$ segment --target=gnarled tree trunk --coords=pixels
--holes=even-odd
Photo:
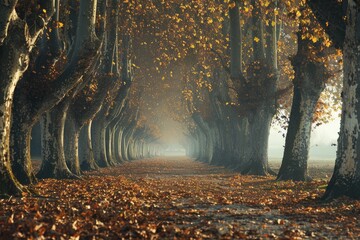
[[[243,121],[245,121],[241,127],[241,131],[243,131],[244,140],[240,148],[241,153],[240,158],[237,164],[236,170],[243,174],[260,175],[265,175],[271,172],[268,165],[268,141],[270,130],[272,118],[274,114],[273,109],[265,104],[262,106],[257,106],[256,110],[252,111]]]
[[[16,12],[15,7],[18,1],[5,1],[0,6],[0,93],[0,194],[19,194],[23,189],[19,182],[15,178],[12,172],[10,164],[10,141],[12,114],[13,97],[15,88],[22,75],[27,68],[29,63],[29,55],[39,35],[46,25],[48,19],[44,19],[46,16],[39,14],[37,18],[32,22],[33,26],[30,27],[25,21],[19,18]],[[53,13],[54,1],[48,1],[42,9],[46,9],[50,15]]]
[[[12,136],[11,137],[12,158],[12,162],[11,162],[14,174],[17,179],[23,184],[32,184],[37,182],[32,166],[31,162],[27,161],[21,161],[25,158],[22,157],[26,155],[26,159],[31,159],[30,147],[31,133],[32,127],[20,122],[12,122],[11,132]]]
[[[64,111],[64,107],[61,103],[41,117],[41,124],[42,132],[41,130],[42,144],[42,162],[40,170],[37,174],[37,178],[49,178],[64,179],[68,178],[73,179],[77,178],[69,169],[66,163],[63,149],[64,149],[63,141],[64,137],[64,130],[66,114],[63,114],[67,111]]]
[[[106,152],[106,144],[105,146],[106,138],[106,133],[105,122],[104,124],[105,119],[104,112],[101,110],[98,114],[93,121],[92,128],[92,134],[91,136],[94,155],[95,160],[98,166],[101,167],[108,167],[111,165],[110,164],[107,159]]]
[[[300,53],[293,62],[295,71],[294,88],[293,101],[290,116],[289,126],[286,137],[284,154],[281,167],[277,177],[278,180],[287,180],[304,181],[308,178],[307,169],[307,163],[308,159],[311,133],[311,129],[315,108],[320,95],[324,88],[327,77],[325,71],[324,63],[305,62],[306,58],[304,54]],[[300,39],[299,43],[303,41]]]
[[[324,199],[332,199],[344,195],[359,199],[360,197],[360,144],[359,137],[360,115],[360,51],[360,4],[358,1],[348,0],[347,23],[343,54],[344,64],[343,93],[343,101],[341,122],[336,161],[333,175],[325,192]]]
[[[294,90],[292,107],[291,109],[289,125],[286,137],[285,147],[283,159],[281,167],[277,177],[278,180],[287,180],[304,181],[309,178],[307,172],[307,163],[308,159],[311,133],[311,129],[315,108],[321,93],[324,89],[328,76],[326,70],[325,63],[315,59],[311,56],[315,53],[317,57],[321,59],[324,54],[323,50],[319,42],[314,44],[312,41],[303,37],[308,32],[303,32],[314,24],[315,18],[309,24],[300,18],[299,30],[297,34],[298,38],[298,50],[296,56],[292,59],[292,63],[295,73],[295,79],[293,80]],[[305,16],[304,12],[302,15]]]
[[[81,163],[80,168],[81,166],[81,170],[87,171],[96,170],[100,167],[95,163],[94,155],[92,146],[91,133],[91,127],[92,123],[90,120],[90,123],[84,126],[80,134],[80,140],[79,145],[80,143],[80,148],[82,151],[80,155],[81,159],[80,161]]]
[[[68,167],[71,172],[78,176],[82,175],[81,174],[79,158],[78,152],[79,144],[79,137],[81,128],[78,125],[76,121],[73,116],[69,115],[67,115],[66,122],[66,126],[64,134],[64,147],[65,159]]]

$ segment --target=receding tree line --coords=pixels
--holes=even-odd
[[[129,108],[128,95],[133,79],[131,64],[131,38],[126,32],[122,32],[119,23],[121,2],[117,0],[45,1],[34,3],[26,1],[4,1],[0,3],[0,56],[1,93],[0,108],[0,194],[19,194],[24,191],[32,191],[24,185],[32,185],[40,178],[80,178],[82,170],[95,170],[101,167],[111,166],[127,160],[155,155],[157,147],[148,129],[141,129],[136,126],[136,110]],[[35,176],[32,167],[30,151],[31,128],[40,121],[41,127],[42,161],[40,170]],[[84,154],[79,158],[79,144]]]
[[[187,150],[189,154],[200,161],[229,167],[243,174],[254,174],[259,175],[274,174],[268,165],[268,140],[271,123],[277,108],[277,98],[288,89],[279,87],[278,44],[283,26],[274,13],[284,5],[284,1],[272,1],[268,7],[272,10],[265,13],[260,1],[251,1],[251,17],[243,17],[244,10],[243,1],[230,1],[229,8],[228,30],[230,41],[230,46],[226,56],[220,57],[223,66],[213,70],[212,79],[208,79],[213,85],[213,89],[205,93],[205,97],[210,106],[204,110],[194,93],[187,105],[188,112],[192,114],[196,127],[189,129]],[[359,96],[358,83],[358,69],[359,38],[358,34],[360,27],[357,20],[360,8],[358,1],[319,1],[299,1],[299,10],[294,14],[299,14],[299,21],[297,33],[297,54],[290,59],[294,72],[292,103],[290,113],[284,153],[280,170],[276,180],[287,180],[304,181],[310,178],[307,172],[307,164],[309,152],[311,131],[316,106],[331,74],[322,59],[336,49],[343,49],[343,68],[342,113],[335,170],[323,199],[329,199],[344,195],[356,198],[360,198],[359,183],[358,148],[359,117],[357,116]],[[332,41],[334,47],[324,48],[325,37],[319,36],[314,39],[312,35],[321,25]],[[251,45],[251,52],[244,61],[244,44]],[[231,91],[235,92],[236,97],[235,104],[227,104],[233,99]],[[243,40],[245,35],[250,35],[251,42]],[[243,18],[251,24],[240,24]],[[229,59],[230,65],[226,64],[225,58]],[[273,24],[264,24],[269,21]]]
[[[38,178],[80,178],[82,170],[95,170],[101,167],[113,166],[128,160],[157,155],[159,146],[150,128],[138,125],[139,108],[129,101],[129,90],[135,77],[131,65],[132,51],[141,38],[127,29],[132,27],[124,18],[137,9],[134,5],[125,15],[122,10],[127,7],[120,0],[40,1],[35,4],[25,1],[9,1],[0,2],[0,82],[1,86],[0,107],[0,194],[18,194],[31,189],[23,186],[34,184]],[[211,73],[206,80],[212,87],[211,91],[199,90],[193,80],[185,77],[186,87],[192,95],[186,102],[186,107],[195,126],[188,129],[187,153],[200,161],[229,167],[243,174],[267,175],[274,174],[268,163],[268,139],[272,121],[279,107],[278,100],[292,89],[292,102],[283,160],[277,179],[302,181],[308,179],[307,167],[311,130],[317,103],[331,75],[324,60],[335,48],[343,50],[343,69],[342,114],[335,170],[324,197],[328,199],[343,195],[359,198],[358,134],[359,130],[359,118],[357,114],[359,98],[358,82],[360,41],[360,27],[357,19],[360,8],[358,1],[314,0],[296,2],[299,6],[295,14],[299,22],[297,32],[297,53],[290,58],[295,77],[290,86],[280,87],[279,40],[284,37],[284,19],[280,19],[278,11],[287,7],[287,1],[275,0],[265,2],[252,0],[247,3],[238,0],[214,2],[228,5],[227,11],[221,13],[223,18],[221,32],[216,32],[217,37],[229,40],[229,48],[221,52],[211,49],[214,59],[222,64],[211,64]],[[31,129],[39,120],[41,124],[42,161],[40,170],[35,177],[32,167],[30,151]],[[198,27],[205,22],[211,24],[214,11],[210,11],[189,17]],[[180,24],[184,21],[178,18],[185,8],[181,5],[170,9],[176,23]],[[195,62],[202,57],[190,51],[185,61]],[[139,26],[146,29],[149,19],[133,18]],[[170,51],[165,42],[173,46],[173,41],[165,38],[158,49]],[[320,25],[329,36],[314,35]],[[205,71],[205,66],[194,64],[197,73]],[[169,10],[163,3],[156,3],[155,8]],[[159,26],[160,31],[171,30],[174,26]],[[328,36],[332,40],[333,46],[325,48]],[[189,34],[201,40],[195,31]],[[201,100],[196,94],[202,94]],[[187,44],[183,39],[182,46]]]

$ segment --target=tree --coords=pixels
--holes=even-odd
[[[43,100],[44,92],[44,85],[50,80],[46,77],[50,72],[55,73],[55,63],[64,63],[60,59],[62,51],[58,27],[54,24],[60,21],[59,16],[60,6],[59,1],[55,1],[55,12],[52,17],[49,25],[44,31],[41,38],[37,43],[36,50],[32,52],[31,59],[28,70],[24,74],[15,88],[12,112],[11,141],[11,150],[10,154],[12,167],[15,175],[22,184],[29,184],[35,182],[35,177],[33,173],[30,157],[30,146],[31,130],[33,126],[38,120],[36,113],[38,108],[45,104]]]
[[[298,48],[297,53],[292,59],[292,63],[295,73],[295,77],[293,81],[294,88],[293,99],[285,145],[283,161],[277,177],[278,180],[290,180],[303,181],[308,178],[307,171],[307,164],[309,152],[311,129],[315,110],[322,91],[324,90],[326,82],[330,76],[326,67],[328,53],[329,41],[316,21],[309,9],[302,7],[299,27],[297,35]]]
[[[348,0],[347,13],[346,32],[343,47],[344,70],[343,87],[342,97],[343,101],[340,130],[338,141],[338,146],[334,172],[324,195],[323,199],[332,199],[344,195],[356,198],[360,198],[360,176],[359,153],[360,149],[358,132],[359,130],[360,117],[358,113],[360,109],[360,70],[360,39],[359,35],[360,27],[359,21],[360,17],[360,1]]]
[[[238,171],[244,174],[251,174],[264,175],[269,173],[268,159],[267,154],[268,140],[271,122],[276,110],[276,85],[279,78],[277,52],[277,43],[279,39],[279,35],[277,17],[277,1],[264,9],[260,2],[251,1],[252,12],[250,17],[252,28],[252,33],[250,42],[252,49],[247,70],[247,75],[245,76],[240,67],[242,63],[241,58],[235,57],[239,52],[239,48],[235,44],[231,44],[231,52],[237,51],[231,54],[231,79],[236,90],[238,105],[238,111],[240,111],[240,118],[238,128],[242,141],[239,147],[239,157],[234,163]],[[229,15],[231,24],[230,35],[234,43],[241,42],[239,31],[240,25],[238,14],[239,2],[235,0],[230,7],[230,11],[235,11]],[[265,29],[263,20],[261,15],[264,10],[267,13],[267,19],[271,22]],[[271,37],[265,39],[265,33]]]
[[[108,11],[106,14],[106,30],[104,44],[104,50],[102,56],[101,67],[97,68],[96,79],[93,81],[86,84],[85,89],[80,90],[70,104],[66,114],[67,122],[65,132],[64,148],[65,152],[65,157],[69,167],[72,172],[78,175],[80,174],[80,165],[78,153],[79,135],[82,128],[87,122],[92,120],[99,111],[108,92],[113,89],[118,89],[122,79],[120,78],[119,65],[119,39],[118,34],[119,30],[118,26],[119,4],[118,0],[111,0],[107,7]],[[90,88],[94,88],[93,92]],[[120,50],[125,51],[125,49]]]
[[[31,14],[25,14],[20,8],[19,12],[15,9],[18,5],[18,1],[5,1],[0,4],[0,55],[1,59],[0,64],[0,138],[0,193],[5,194],[19,194],[24,189],[15,178],[12,172],[10,164],[10,138],[13,98],[15,88],[19,80],[28,67],[29,61],[29,55],[41,33],[44,29],[54,11],[54,1],[39,1],[38,7],[31,9]],[[24,18],[19,17],[22,12]]]
[[[62,90],[63,95],[58,99],[57,104],[51,111],[43,115],[42,120],[42,152],[43,159],[40,171],[36,175],[41,178],[55,177],[56,178],[73,178],[76,176],[70,172],[66,164],[63,147],[63,134],[66,117],[66,113],[72,99],[83,86],[81,80],[86,82],[96,67],[96,62],[97,51],[100,45],[100,41],[97,37],[95,32],[97,0],[87,1],[80,1],[80,6],[77,23],[75,45],[71,52],[71,59],[63,72],[57,78],[59,85],[55,85],[55,89]],[[88,75],[85,74],[88,70]]]
[[[123,107],[124,102],[129,90],[132,81],[131,72],[128,67],[128,55],[122,60],[127,62],[122,68],[122,76],[124,81],[122,86],[120,86],[120,89],[110,91],[101,109],[95,117],[92,122],[92,134],[91,136],[95,160],[99,167],[107,167],[111,166],[115,164],[114,158],[108,158],[107,154],[107,150],[110,146],[108,141],[106,132],[110,124],[114,119],[119,117],[122,113]],[[124,72],[126,73],[124,76]]]

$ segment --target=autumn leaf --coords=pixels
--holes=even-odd
[[[235,7],[236,7],[236,3],[233,1],[229,3],[229,8],[231,9]]]

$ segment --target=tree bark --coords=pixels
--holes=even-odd
[[[299,86],[294,86],[294,91],[292,107],[290,117],[289,125],[286,137],[284,154],[281,167],[276,180],[285,180],[304,181],[308,178],[307,169],[307,164],[309,152],[312,120],[317,100],[318,100],[316,96],[312,97],[305,92],[301,90]]]
[[[11,155],[12,163],[11,161],[13,171],[15,176],[21,184],[33,184],[37,182],[32,166],[31,162],[27,161],[22,161],[26,155],[26,159],[31,159],[30,151],[30,147],[31,133],[32,127],[27,126],[26,124],[22,124],[18,122],[13,122],[11,128],[11,145],[12,157]]]
[[[81,174],[79,158],[78,152],[79,144],[79,136],[81,128],[78,126],[74,117],[68,114],[66,120],[66,126],[64,134],[64,150],[66,162],[69,169],[72,173],[78,176],[82,175]]]
[[[123,132],[121,128],[122,127],[117,126],[116,129],[114,143],[114,149],[116,161],[119,163],[123,163],[124,162],[123,158],[121,154],[121,141]]]
[[[36,180],[32,168],[31,156],[29,151],[30,143],[26,138],[30,139],[31,129],[37,121],[35,114],[36,110],[34,107],[42,94],[37,92],[39,88],[33,80],[35,71],[41,75],[50,70],[53,63],[57,61],[61,51],[58,42],[58,29],[54,29],[50,34],[47,30],[44,34],[39,45],[40,53],[35,56],[30,56],[36,59],[33,64],[30,64],[30,69],[27,70],[17,85],[14,94],[14,98],[12,112],[12,119],[13,123],[11,127],[11,160],[14,173],[21,183],[26,184],[31,184],[37,181]],[[58,0],[56,0],[56,12],[49,23],[53,24],[60,19],[58,19],[59,9]],[[46,34],[50,36],[49,42],[51,42],[50,47],[45,40],[47,38]],[[28,96],[35,96],[35,99],[29,99]],[[41,77],[37,77],[36,81]]]
[[[68,167],[65,160],[63,140],[64,138],[64,128],[65,124],[66,112],[63,105],[61,103],[51,110],[53,111],[48,112],[42,116],[41,120],[41,124],[42,132],[41,130],[42,144],[42,163],[39,171],[36,176],[41,179],[45,178],[68,179],[77,179],[78,177],[71,172]]]
[[[203,155],[199,160],[203,162],[210,163],[212,159],[213,153],[213,144],[211,136],[210,129],[208,125],[203,119],[200,114],[200,113],[197,112],[192,114],[192,117],[194,121],[197,125],[202,133],[204,137],[203,138]]]
[[[231,78],[233,79],[240,80],[240,76],[242,72],[242,51],[241,47],[242,39],[241,35],[240,18],[239,5],[239,1],[233,1],[235,2],[235,6],[234,7],[229,9],[230,23],[230,38],[231,60],[231,64],[230,68]]]
[[[92,149],[91,131],[92,121],[89,121],[91,122],[86,125],[85,125],[81,132],[80,136],[82,136],[80,142],[81,155],[81,170],[87,171],[91,171],[99,169],[99,167],[96,163],[94,158],[93,147]]]
[[[131,138],[132,130],[133,126],[134,128],[134,123],[130,123],[124,130],[122,144],[122,154],[124,158],[125,161],[127,161],[131,160],[128,153],[129,146]]]
[[[258,175],[267,175],[270,171],[268,163],[268,140],[270,131],[271,123],[274,112],[269,111],[269,107],[265,104],[262,106],[258,106],[257,109],[252,112],[251,115],[246,117],[244,120],[248,122],[240,129],[244,132],[245,137],[244,142],[240,148],[241,154],[239,159],[235,170],[240,172],[241,174]]]
[[[0,44],[1,46],[8,35],[8,31],[12,16],[14,13],[15,7],[18,1],[16,0],[9,0],[11,1],[7,1],[7,3],[4,2],[0,8]]]
[[[295,72],[293,101],[290,116],[289,126],[286,137],[284,154],[282,164],[277,177],[278,180],[287,180],[304,181],[308,179],[307,168],[312,124],[314,112],[321,93],[325,87],[325,83],[328,77],[326,70],[325,63],[321,62],[316,62],[309,57],[311,52],[317,51],[318,55],[321,54],[320,50],[313,46],[310,40],[302,39],[302,35],[300,31],[302,30],[302,24],[300,24],[298,36],[298,50],[297,54],[292,60],[292,64],[294,68]]]
[[[343,101],[341,122],[336,161],[333,175],[330,181],[323,198],[327,200],[338,197],[343,195],[358,199],[360,198],[360,143],[359,139],[360,109],[360,21],[360,4],[358,1],[350,0],[348,2],[346,31],[343,56],[344,62],[343,94]]]
[[[29,61],[29,55],[39,35],[46,25],[48,19],[44,19],[39,15],[35,20],[32,27],[28,26],[26,22],[20,19],[17,15],[15,8],[17,1],[13,0],[3,4],[0,7],[0,68],[0,183],[0,194],[20,194],[23,189],[19,182],[15,179],[10,166],[10,139],[13,98],[15,88],[19,80],[28,67]],[[50,16],[53,12],[53,1],[49,1],[46,6]]]
[[[106,139],[105,143],[106,149],[106,155],[108,159],[108,161],[114,163],[113,152],[113,129],[110,129],[109,125],[106,129]]]
[[[274,41],[271,46],[273,53],[268,56],[265,55],[264,23],[261,14],[262,10],[258,2],[251,0],[252,8],[252,40],[253,52],[250,58],[250,64],[247,69],[247,73],[246,77],[239,73],[240,81],[233,81],[234,87],[236,91],[238,104],[235,104],[233,111],[227,111],[227,117],[238,123],[236,124],[231,123],[228,134],[225,138],[226,143],[225,146],[231,146],[235,143],[236,145],[232,148],[227,148],[230,153],[228,160],[233,167],[238,171],[244,174],[248,174],[265,175],[271,172],[268,165],[268,158],[267,154],[269,131],[272,118],[275,113],[276,103],[276,86],[279,76],[276,66],[276,36],[273,36]],[[277,32],[271,29],[271,33],[266,33],[272,35]],[[236,37],[235,33],[231,31],[230,34]],[[239,63],[231,62],[232,65]]]
[[[92,143],[95,161],[99,167],[109,167],[110,165],[107,159],[106,154],[105,142],[106,132],[104,121],[105,115],[104,117],[104,112],[101,110],[98,114],[93,121],[91,139],[92,139]]]

